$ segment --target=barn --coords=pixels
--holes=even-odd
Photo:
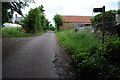
[[[91,24],[90,19],[93,17],[91,16],[62,16],[63,24],[61,27],[61,29],[69,29],[73,28],[77,26],[79,27],[88,26]]]

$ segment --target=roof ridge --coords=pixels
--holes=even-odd
[[[94,16],[62,16],[63,20],[63,22],[90,22],[90,19]]]

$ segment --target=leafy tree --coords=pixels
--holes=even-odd
[[[53,19],[54,19],[55,25],[56,26],[58,31],[60,30],[60,26],[62,26],[62,21],[63,23],[61,15],[56,14]]]
[[[49,25],[49,30],[55,31],[54,30],[54,26],[53,28],[52,24]]]
[[[2,2],[2,24],[8,21],[10,21],[11,17],[12,18],[14,11],[15,11],[19,14],[23,16],[21,9],[25,7],[25,6],[29,6],[28,5],[26,2]]]
[[[24,29],[28,31],[29,33],[33,33],[38,32],[43,30],[47,30],[49,26],[49,21],[45,18],[44,11],[46,11],[42,8],[44,8],[42,5],[34,9],[31,9],[28,14],[23,21],[23,25],[22,25]]]
[[[117,11],[113,10],[109,10],[111,11],[106,11],[105,14],[105,20],[108,24],[108,22],[114,25],[115,23],[116,25],[115,16],[115,12]],[[94,27],[96,24],[102,23],[102,20],[103,14],[101,13],[95,16],[91,19],[91,23]]]
[[[45,30],[49,29],[49,25],[50,21],[49,23],[48,19],[45,19],[43,30]]]

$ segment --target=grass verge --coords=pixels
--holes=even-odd
[[[73,65],[75,69],[78,74],[77,78],[80,78],[82,80],[120,80],[120,66],[119,68],[120,60],[120,38],[118,37],[111,37],[105,40],[105,42],[102,46],[101,43],[101,42],[97,36],[89,31],[90,30],[85,30],[81,32],[76,32],[73,30],[64,30],[66,31],[62,31],[56,32],[56,35],[64,49],[70,54],[73,64]]]
[[[62,31],[56,32],[56,34],[57,36],[60,41],[60,42],[64,48],[65,50],[69,51],[70,54],[74,54],[72,53],[77,54],[78,54],[82,52],[88,52],[92,49],[94,48],[95,49],[99,47],[100,45],[100,41],[97,37],[97,36],[93,34],[88,30],[87,30],[80,32],[76,32],[73,30],[64,30],[66,31]]]
[[[24,33],[22,32],[22,28],[18,27],[10,28],[6,27],[8,28],[4,27],[6,28],[2,28],[2,38],[19,38],[28,37],[37,36],[42,34],[46,32],[38,32],[34,34],[30,33]]]

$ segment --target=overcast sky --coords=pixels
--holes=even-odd
[[[113,9],[117,10],[118,8],[118,3],[120,0],[35,0],[36,3],[31,3],[30,2],[29,7],[25,8],[23,11],[24,14],[27,14],[30,9],[30,8],[34,8],[39,6],[41,5],[45,6],[44,7],[46,18],[48,18],[51,22],[53,25],[53,18],[55,14],[66,15],[70,15],[85,16],[92,16],[92,15],[93,11],[92,13],[93,8],[97,8],[101,7],[105,5],[106,7],[106,11]],[[95,14],[95,13],[93,14],[94,16]]]

